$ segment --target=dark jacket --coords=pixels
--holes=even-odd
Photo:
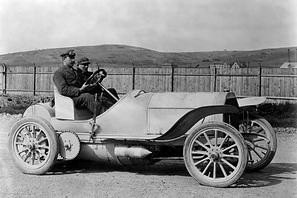
[[[79,75],[79,73],[71,67],[65,66],[63,66],[56,70],[53,77],[53,80],[58,90],[62,95],[70,97],[76,97],[80,95],[79,89],[83,84],[83,80],[81,75]]]
[[[83,78],[83,82],[84,82],[94,73],[89,71],[85,72],[82,72],[82,70],[78,68],[77,71],[81,73],[79,74],[81,74]]]
[[[77,70],[82,79],[83,83],[87,81],[86,80],[94,73],[89,71],[85,72],[82,72],[82,70],[78,68]],[[101,93],[101,89],[99,85],[93,85],[86,89],[86,92],[93,94],[97,93],[99,94]],[[95,84],[97,82],[97,78],[96,77],[92,77],[94,78],[88,83],[93,84]]]

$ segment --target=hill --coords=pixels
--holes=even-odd
[[[59,64],[61,60],[59,55],[67,49],[74,49],[77,54],[77,58],[84,56],[88,56],[93,64],[101,65],[106,67],[109,66],[154,66],[175,65],[179,67],[209,67],[210,64],[221,63],[225,62],[231,64],[236,61],[245,62],[250,67],[259,67],[259,64],[264,67],[280,67],[283,63],[288,61],[289,57],[291,61],[296,61],[297,53],[296,47],[280,48],[267,49],[247,51],[220,51],[198,52],[182,52],[178,53],[166,52],[160,52],[138,47],[123,45],[99,45],[95,46],[86,46],[37,50],[33,51],[19,52],[0,55],[0,63],[4,63],[7,65],[19,65],[28,66],[33,64],[40,65]]]

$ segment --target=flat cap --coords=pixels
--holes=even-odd
[[[76,57],[74,56],[76,55],[74,50],[73,49],[69,49],[71,50],[68,50],[60,55],[62,57],[68,56],[72,58]]]
[[[90,64],[90,62],[88,58],[87,57],[83,57],[81,58],[77,61],[78,66],[79,65],[85,65]]]

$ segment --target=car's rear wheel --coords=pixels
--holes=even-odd
[[[57,158],[58,153],[58,149],[57,138],[55,131],[48,121],[38,117],[25,117],[15,123],[11,130],[9,140],[9,146],[10,154],[13,160],[16,165],[23,173],[30,174],[45,174],[54,164]]]
[[[243,138],[236,129],[226,123],[214,122],[208,122],[210,123],[201,124],[191,132],[189,134],[185,142],[183,153],[186,167],[191,176],[195,178],[200,184],[209,186],[220,187],[228,187],[237,181],[242,175],[245,169],[247,162],[247,149]]]
[[[257,171],[261,170],[267,166],[271,162],[275,155],[277,148],[277,140],[276,135],[272,127],[267,120],[259,116],[252,114],[248,116],[245,115],[241,121],[240,120],[239,130],[247,143],[248,149],[248,158],[247,171]]]

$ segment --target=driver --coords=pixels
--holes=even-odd
[[[97,112],[94,112],[95,106],[95,102],[94,104],[95,99],[94,94],[90,93],[89,85],[86,84],[82,75],[75,66],[75,55],[76,55],[74,50],[70,49],[60,55],[62,59],[62,65],[59,69],[54,72],[53,80],[58,90],[62,95],[70,97],[74,102],[75,107],[85,107],[94,113],[98,115],[100,114],[100,109],[99,103],[96,103],[97,107],[96,106]],[[106,99],[103,96],[101,105],[106,108],[110,107],[114,104]]]

